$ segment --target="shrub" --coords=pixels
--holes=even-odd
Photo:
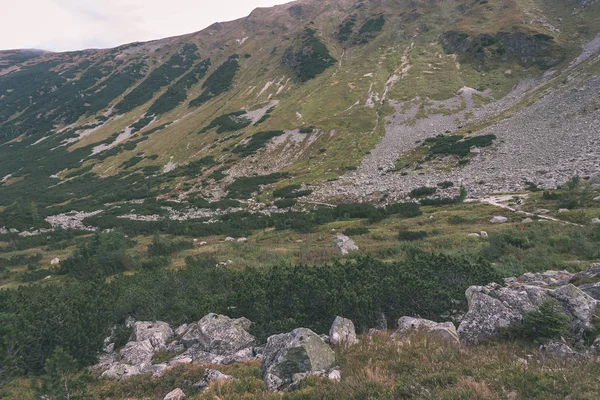
[[[237,147],[233,149],[232,153],[238,154],[242,157],[246,157],[250,155],[255,154],[258,150],[262,148],[272,139],[279,136],[283,135],[285,131],[273,131],[259,132],[253,135],[250,139],[246,145],[242,145]]]
[[[454,186],[454,183],[450,181],[445,181],[437,184],[438,187],[442,189],[446,189],[450,188]]]
[[[417,217],[423,215],[420,209],[420,205],[417,203],[408,202],[410,203],[399,203],[391,204],[386,207],[387,214],[392,215],[397,215],[403,218],[410,218]]]
[[[276,206],[279,208],[289,208],[294,206],[295,204],[296,206],[297,200],[294,198],[291,198],[287,199],[283,199],[275,201],[274,204]]]
[[[344,232],[345,235],[350,236],[357,236],[364,235],[369,233],[369,229],[365,227],[355,227],[351,228],[347,228]]]
[[[429,155],[455,155],[461,157],[465,157],[469,155],[472,147],[489,147],[497,137],[494,135],[486,135],[470,137],[465,137],[458,135],[444,136],[446,135],[439,135],[433,138],[429,138],[424,141],[424,145],[429,147]]]
[[[416,231],[400,230],[398,238],[402,241],[419,241],[424,239],[428,236],[427,232],[423,231]]]
[[[564,313],[562,307],[558,301],[554,299],[544,300],[538,310],[531,311],[526,313],[522,324],[508,328],[505,332],[503,336],[514,339],[522,339],[539,342],[542,341],[548,341],[560,338],[566,334],[569,327],[570,317]]]
[[[214,128],[217,128],[217,133],[222,133],[235,131],[240,130],[250,125],[253,121],[243,116],[247,113],[244,111],[239,111],[226,114],[222,115],[216,118],[208,125],[199,132],[200,134],[205,133]]]
[[[154,236],[152,241],[148,248],[148,254],[153,257],[168,256],[180,251],[195,248],[192,242],[184,240],[177,240],[179,241],[172,240],[164,236]]]
[[[410,196],[414,198],[428,196],[436,193],[437,192],[437,188],[431,187],[419,187],[414,189],[410,192]]]
[[[287,173],[276,173],[268,175],[251,177],[241,177],[237,179],[228,187],[229,193],[229,197],[235,199],[248,199],[254,192],[258,191],[261,185],[266,185],[274,183],[283,178],[287,177]]]
[[[234,77],[239,69],[239,55],[235,54],[231,56],[208,77],[202,86],[204,90],[202,94],[190,102],[190,107],[200,106],[211,99],[229,90],[232,86]]]

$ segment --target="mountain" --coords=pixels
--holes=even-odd
[[[441,185],[444,195],[454,196],[463,185],[471,196],[560,185],[573,176],[592,177],[600,165],[599,137],[600,5],[590,0],[481,0],[477,1],[343,0],[302,0],[270,8],[259,8],[243,19],[217,24],[193,34],[110,49],[57,53],[32,50],[0,51],[0,226],[20,230],[39,230],[73,223],[57,217],[71,211],[82,212],[78,227],[95,212],[108,212],[112,203],[157,198],[199,208],[247,207],[251,210],[265,208],[247,199],[271,205],[272,189],[293,188],[303,204],[348,201],[377,201],[404,198],[413,188]],[[141,213],[113,212],[114,221],[164,218],[166,210],[149,207]]]

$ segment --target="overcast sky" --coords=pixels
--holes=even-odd
[[[246,16],[256,7],[266,7],[289,2],[289,0],[0,0],[0,50],[23,48],[34,48],[55,51],[66,51],[90,48],[106,48],[137,41],[145,41],[198,31],[216,22],[226,21]]]

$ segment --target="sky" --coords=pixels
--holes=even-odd
[[[107,48],[138,41],[146,41],[199,31],[215,22],[222,22],[244,17],[257,7],[268,7],[289,2],[291,0],[0,0],[0,50],[27,48],[32,48],[53,51],[68,51],[92,48]]]

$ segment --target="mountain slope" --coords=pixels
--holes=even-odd
[[[110,49],[62,53],[27,51],[0,52],[0,205],[3,209],[0,224],[15,229],[49,228],[46,218],[73,210],[87,212],[106,210],[106,203],[159,197],[183,200],[193,205],[224,198],[246,200],[263,184],[308,184],[315,190],[311,200],[399,198],[415,187],[451,180],[456,184],[451,194],[464,182],[472,195],[519,189],[528,181],[551,188],[577,173],[589,177],[598,167],[598,148],[593,136],[598,114],[594,96],[600,64],[597,47],[589,46],[584,59],[572,64],[600,29],[600,9],[595,2],[539,0],[459,2],[359,0],[329,1],[303,0],[267,9],[258,9],[246,18],[214,25],[195,34]],[[415,142],[450,133],[460,135],[494,134],[493,144],[470,155],[431,154],[429,147]],[[586,115],[552,121],[549,104],[560,114],[569,103],[569,113]],[[571,165],[564,165],[571,151],[583,150]],[[268,190],[256,199],[268,203],[272,198]],[[512,173],[514,164],[528,159],[518,173]],[[547,159],[549,145],[558,153]],[[544,135],[529,136],[538,129]]]

